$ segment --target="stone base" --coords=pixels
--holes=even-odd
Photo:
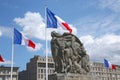
[[[64,74],[54,74],[48,75],[48,80],[96,80],[101,80],[99,79],[96,77],[97,78],[93,77],[95,78],[93,79],[92,78],[90,75],[86,75],[74,74],[66,74],[62,73]]]

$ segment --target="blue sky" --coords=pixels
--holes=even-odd
[[[53,12],[68,23],[69,24],[70,24],[73,30],[73,34],[75,34],[83,43],[86,50],[90,57],[90,61],[104,62],[103,61],[104,58],[108,59],[111,63],[120,65],[119,61],[120,59],[120,0],[70,0],[0,0],[0,53],[4,59],[5,61],[4,63],[0,63],[2,65],[10,66],[11,62],[12,44],[12,30],[13,26],[27,37],[34,41],[35,42],[37,46],[35,50],[32,49],[25,46],[15,45],[14,46],[14,66],[19,67],[20,67],[20,70],[24,70],[26,67],[26,63],[30,61],[28,60],[36,55],[46,56],[45,55],[45,14],[45,5]],[[47,32],[48,45],[50,46],[49,40],[51,39],[50,32],[54,30],[56,31],[60,31],[58,30],[52,29],[48,29]],[[48,47],[49,56],[51,54],[50,47]],[[67,31],[62,31],[65,32]]]

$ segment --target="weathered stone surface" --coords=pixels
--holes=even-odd
[[[93,77],[95,78],[93,79],[94,78],[89,75],[87,75],[73,74],[53,74],[48,76],[48,80],[101,80],[97,77]]]
[[[55,72],[60,73],[70,73],[81,74],[85,74],[89,73],[90,69],[89,61],[89,57],[86,52],[82,43],[75,35],[69,33],[59,34],[54,31],[52,32],[51,33],[52,38],[51,43],[51,48],[53,59],[55,63]]]
[[[52,32],[51,33],[52,38],[51,43],[51,48],[53,59],[55,63],[55,73],[50,75],[48,75],[48,80],[100,80],[100,78],[96,76],[92,77],[94,76],[89,75],[90,69],[89,59],[89,55],[87,55],[86,51],[81,41],[74,35],[69,33],[59,34],[54,31]]]

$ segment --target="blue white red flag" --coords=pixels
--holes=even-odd
[[[25,36],[21,35],[23,34],[21,33],[17,30],[14,28],[14,44],[25,45],[30,47],[35,48],[35,43],[29,39],[28,40]]]
[[[104,59],[104,66],[108,68],[115,69],[116,69],[116,65],[110,63],[108,60]]]
[[[47,18],[47,28],[58,28],[56,27],[60,26],[67,30],[71,33],[72,33],[72,30],[70,26],[63,20],[52,12],[47,8],[46,10],[47,16],[46,14]]]

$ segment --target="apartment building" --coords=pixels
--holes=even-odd
[[[19,73],[20,77],[19,75],[19,80],[45,80],[46,68],[46,59],[47,58],[43,57],[37,55],[30,59],[30,63],[29,61],[26,66],[27,66],[26,70],[24,71],[22,71]],[[91,80],[95,80],[96,78],[96,77],[100,79],[98,80],[120,80],[120,66],[117,65],[117,69],[115,70],[113,70],[109,68],[105,68],[103,64],[104,63],[94,62],[90,62],[90,70],[91,68],[89,75],[91,76]],[[52,74],[54,71],[54,63],[52,57],[48,57],[48,74]]]
[[[112,69],[104,67],[104,64],[102,63],[96,62],[92,62],[90,63],[91,69],[90,74],[92,78],[92,80],[96,79],[94,78],[97,77],[101,80],[120,80],[120,66],[118,65],[116,65],[117,67],[116,71],[115,69]]]
[[[21,71],[19,74],[19,80],[45,80],[46,70],[46,58],[44,57],[38,56],[40,55],[35,55],[34,57],[30,59],[30,63],[29,61],[26,66],[26,70],[25,71]],[[54,63],[52,57],[48,57],[48,74],[49,74],[53,73],[54,69]]]
[[[0,67],[0,80],[11,80],[11,67],[1,66]],[[16,67],[13,67],[13,71],[12,78],[14,80],[18,80],[18,69],[20,68]]]

